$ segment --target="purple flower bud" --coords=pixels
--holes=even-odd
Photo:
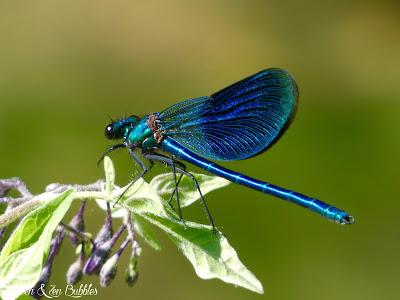
[[[131,240],[129,239],[131,238],[126,238],[116,253],[109,259],[106,262],[101,269],[100,274],[100,284],[103,288],[104,287],[108,286],[115,277],[117,272],[117,264],[120,257],[126,247]]]
[[[84,260],[84,246],[82,242],[82,247],[80,255],[78,257],[74,263],[70,265],[66,275],[67,281],[67,283],[73,285],[78,282],[81,278],[82,276],[82,272]]]
[[[54,238],[52,239],[49,254],[47,260],[42,269],[40,277],[38,281],[32,289],[34,291],[40,290],[48,281],[51,275],[51,272],[55,256],[58,252],[62,242],[65,236],[65,232],[63,228],[59,225],[56,230],[56,234]],[[33,296],[37,298],[39,297],[40,299],[39,295]],[[34,293],[37,294],[39,293]]]
[[[1,228],[0,231],[0,239],[1,239],[7,227],[3,227],[5,228]],[[0,251],[2,247],[0,245]]]
[[[65,230],[62,226],[58,226],[55,231],[55,237],[52,239],[50,248],[49,259],[54,259],[54,257],[57,253],[58,254],[60,248],[66,234]]]
[[[52,266],[53,261],[49,262],[49,260],[44,266],[42,269],[40,277],[38,281],[32,289],[34,298],[39,299],[41,298],[41,293],[38,293],[38,291],[45,287],[45,285],[48,283],[49,277],[50,279]]]
[[[112,223],[112,219],[110,207],[110,205],[107,201],[107,206],[106,217],[105,222],[95,238],[94,243],[97,247],[98,246],[109,240],[113,235]]]
[[[79,210],[75,216],[72,219],[69,224],[69,226],[76,230],[80,232],[83,232],[85,227],[84,224],[83,214],[84,212],[86,201],[82,201]],[[77,246],[79,242],[79,240],[74,232],[70,232],[69,235],[71,242],[74,246]]]
[[[121,226],[118,230],[112,237],[112,238],[96,247],[95,248],[92,254],[87,261],[83,269],[83,272],[85,275],[98,274],[100,270],[100,268],[104,263],[105,261],[109,256],[113,246],[126,227],[125,225],[121,225]]]
[[[110,258],[108,259],[102,267],[100,273],[100,285],[103,287],[107,287],[115,277],[117,272],[117,264],[119,257],[116,253]]]

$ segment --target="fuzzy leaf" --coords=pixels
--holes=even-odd
[[[178,187],[179,191],[179,196],[181,207],[185,207],[190,205],[196,201],[200,199],[200,195],[198,191],[194,181],[190,178],[186,176],[183,176]],[[175,187],[174,178],[173,174],[169,173],[165,173],[156,176],[151,180],[150,184],[151,188],[158,192],[161,197],[168,200],[171,196],[174,191]],[[226,186],[231,182],[220,177],[207,175],[196,173],[192,173],[196,179],[201,188],[203,196],[212,191]]]
[[[239,259],[235,251],[229,244],[225,237],[221,233],[213,234],[210,226],[203,225],[191,222],[185,222],[185,224],[178,220],[176,215],[165,209],[162,205],[162,200],[158,197],[151,197],[151,194],[145,193],[148,197],[144,200],[141,195],[131,195],[130,199],[124,199],[123,204],[136,214],[140,215],[148,221],[166,232],[171,239],[188,259],[192,264],[197,274],[201,278],[206,279],[217,278],[228,283],[243,287],[258,293],[263,293],[263,287],[256,277],[245,267]]]
[[[221,233],[213,234],[210,226],[189,222],[182,223],[177,216],[166,204],[163,198],[169,198],[174,189],[173,174],[162,174],[155,177],[149,184],[140,179],[120,200],[119,204],[133,213],[136,220],[140,220],[140,215],[145,220],[165,231],[172,240],[192,264],[198,276],[204,279],[217,278],[228,283],[243,287],[258,293],[263,293],[263,287],[256,277],[241,263],[235,251],[229,244],[227,240]],[[199,199],[198,191],[192,180],[184,177],[179,185],[181,205],[186,207]],[[204,194],[227,185],[228,181],[217,177],[200,174],[194,174],[198,181]],[[153,236],[149,240],[149,231],[142,232],[134,227],[150,244],[154,242]],[[118,199],[120,194],[126,187],[121,189],[115,187],[112,197]],[[101,207],[106,207],[98,201]]]
[[[237,253],[230,245],[227,240],[221,233],[213,234],[210,227],[203,225],[190,222],[181,223],[175,220],[167,219],[151,214],[147,214],[146,219],[165,231],[171,239],[188,259],[192,264],[197,275],[203,279],[208,279],[217,278],[225,282],[233,284],[253,291],[262,294],[264,289],[259,281],[243,264],[239,259]]]
[[[142,237],[144,241],[145,241],[154,249],[158,251],[162,249],[159,243],[156,238],[155,234],[151,226],[146,219],[145,219],[139,215],[135,214],[133,214],[134,226],[135,231]]]
[[[0,297],[5,300],[16,298],[34,285],[39,279],[43,264],[48,253],[53,232],[69,208],[73,199],[74,190],[70,189],[58,195],[47,193],[40,195],[45,203],[25,216],[8,240],[3,249],[0,255]]]
[[[104,191],[109,198],[113,198],[116,202],[119,198],[119,194],[120,196],[123,192],[125,199],[130,197],[130,195],[135,194],[141,187],[145,183],[143,179],[139,178],[125,193],[124,192],[128,186],[121,188],[115,185],[115,169],[112,160],[107,156],[105,156],[104,161],[105,180],[106,179],[105,185],[103,188]],[[112,203],[111,207],[111,213],[113,218],[124,218],[126,215],[126,211],[120,205],[114,206]],[[100,199],[96,199],[96,202],[101,209],[107,210],[106,200]]]

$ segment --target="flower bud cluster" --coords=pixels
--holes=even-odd
[[[69,267],[66,273],[66,279],[67,283],[73,285],[79,282],[84,275],[99,275],[100,285],[104,287],[108,286],[116,276],[119,261],[125,249],[131,249],[131,253],[128,265],[125,271],[125,279],[130,287],[136,282],[138,277],[137,264],[138,258],[141,250],[135,238],[131,216],[126,217],[115,233],[113,229],[110,204],[107,203],[106,217],[104,223],[92,241],[91,234],[85,231],[85,225],[84,214],[86,205],[86,201],[82,201],[78,211],[72,218],[68,224],[60,223],[56,229],[53,238],[50,243],[50,247],[49,252],[43,263],[39,279],[31,290],[31,294],[34,298],[39,299],[43,296],[43,289],[49,282],[55,257],[59,252],[64,239],[67,234],[72,245],[76,249],[77,255],[75,260]],[[5,208],[6,212],[25,202],[33,197],[22,181],[17,178],[13,178],[6,180],[0,180],[0,204],[5,204]],[[8,192],[13,189],[17,190],[21,194],[21,198],[12,198],[6,197]],[[58,184],[54,184],[45,189],[51,191],[65,189],[65,186]],[[126,232],[126,236],[114,254],[113,249],[124,232]],[[0,239],[5,230],[5,225],[0,231]],[[96,188],[100,183],[95,183]],[[82,191],[87,187],[83,186]]]
[[[69,229],[73,228],[73,232],[69,233],[70,239],[73,245],[79,249],[79,254],[76,260],[70,266],[66,275],[68,284],[75,284],[85,275],[99,275],[100,285],[104,287],[108,286],[116,276],[117,272],[117,266],[120,258],[126,248],[131,244],[132,248],[131,258],[127,267],[126,276],[129,286],[137,280],[137,272],[136,268],[139,248],[138,243],[134,240],[132,232],[133,227],[130,218],[126,219],[116,232],[113,232],[111,210],[108,202],[107,207],[105,221],[101,228],[96,235],[94,241],[88,241],[84,237],[88,235],[84,232],[85,228],[83,218],[85,205],[83,202],[78,212],[69,223]],[[112,255],[112,251],[118,240],[125,231],[128,231],[127,236],[116,252]],[[92,247],[89,254],[85,251],[88,242],[91,242]]]

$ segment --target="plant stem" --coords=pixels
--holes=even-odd
[[[34,198],[30,200],[25,202],[14,208],[2,215],[0,215],[0,229],[5,227],[10,224],[26,215],[29,212],[40,206],[43,202],[43,200],[39,198]]]
[[[89,241],[92,245],[94,248],[94,242],[90,235],[85,232],[80,232],[82,231],[77,230],[69,225],[61,222],[60,225],[61,226],[68,231],[69,231],[75,234],[80,237],[83,241]]]

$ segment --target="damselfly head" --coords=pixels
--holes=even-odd
[[[105,127],[105,135],[107,139],[122,139],[126,128],[128,127],[132,127],[136,125],[140,119],[138,116],[132,115],[132,116],[118,120],[109,124]]]

